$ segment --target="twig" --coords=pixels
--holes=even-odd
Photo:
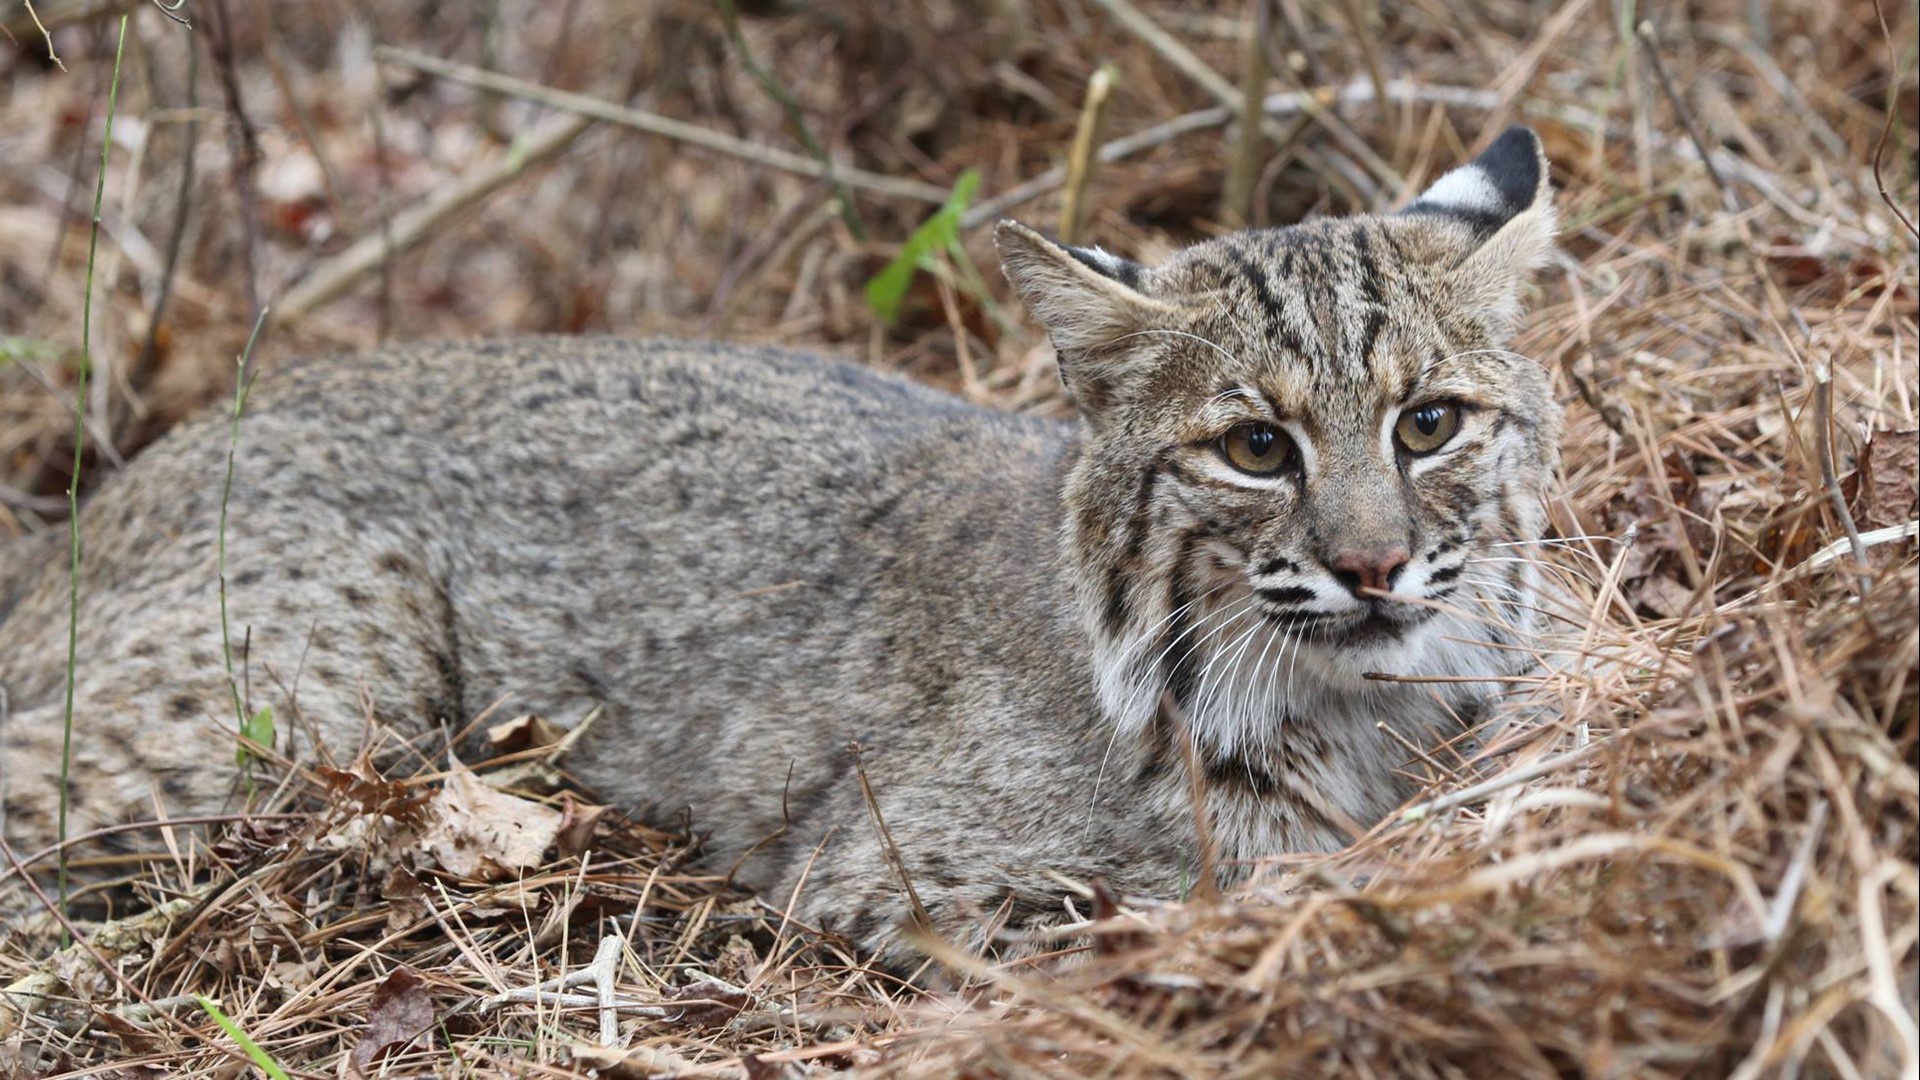
[[[545,104],[555,108],[727,154],[759,164],[818,179],[829,179],[827,168],[811,158],[752,143],[694,125],[588,96],[559,90],[399,48],[383,46],[375,49],[376,59],[424,71],[440,77]],[[851,168],[834,168],[832,176],[849,187],[941,205],[950,194],[945,188]]]
[[[186,106],[188,118],[183,136],[185,143],[182,158],[180,183],[176,192],[172,226],[165,255],[164,267],[149,318],[147,330],[135,369],[146,370],[154,360],[166,311],[171,301],[192,206],[192,195],[195,188],[199,126],[198,77],[201,53],[197,47],[189,47],[186,80]]]
[[[394,216],[389,237],[386,230],[363,238],[318,267],[275,302],[276,318],[283,323],[297,320],[342,294],[364,275],[422,241],[437,224],[488,197],[527,170],[565,150],[594,120],[589,117],[576,115],[559,118],[537,130],[500,161],[472,173],[427,196]]]
[[[1863,594],[1871,585],[1870,566],[1865,547],[1837,480],[1832,441],[1832,381],[1830,371],[1822,364],[1815,369],[1815,436],[1822,486],[1845,532],[1855,561],[1860,570],[1860,588]]]
[[[249,311],[258,312],[261,306],[258,272],[261,259],[257,221],[255,174],[263,157],[257,131],[245,108],[235,64],[232,20],[226,8],[226,0],[213,0],[208,26],[208,46],[212,51],[221,85],[233,123],[228,125],[230,141],[233,145],[231,167],[235,192],[240,203],[239,222],[243,237],[241,248],[243,267],[241,276]]]
[[[603,1016],[609,1012],[643,1016],[654,1019],[665,1019],[684,1010],[672,1010],[642,1002],[619,999],[602,1000],[598,993],[591,995],[527,989],[507,991],[489,1000],[500,1004],[510,1003],[537,1004],[557,1007],[601,1010]]]
[[[23,0],[25,9],[34,26],[42,36],[46,44],[48,57],[63,73],[67,70],[63,62],[58,56],[55,50],[50,31],[42,22],[34,7],[32,0]]]
[[[1802,837],[1784,873],[1763,927],[1763,934],[1768,941],[1778,941],[1788,928],[1798,896],[1805,882],[1807,872],[1824,831],[1830,804],[1824,799],[1816,799]]]
[[[1183,765],[1187,775],[1189,799],[1191,805],[1197,857],[1196,880],[1191,896],[1205,902],[1215,902],[1221,897],[1217,873],[1217,853],[1213,838],[1210,810],[1206,794],[1205,775],[1200,763],[1197,737],[1187,723],[1171,690],[1162,694],[1160,704],[1161,720],[1171,728],[1170,733],[1180,747]]]
[[[1216,128],[1227,123],[1232,118],[1232,111],[1224,106],[1188,113],[1132,135],[1113,140],[1100,147],[1095,159],[1105,165],[1161,145],[1183,135]],[[1067,180],[1067,169],[1060,165],[997,195],[975,204],[961,216],[960,225],[963,230],[970,230],[998,219],[1012,209],[1059,189]]]
[[[933,924],[917,893],[899,850],[884,819],[864,766],[862,747],[855,741],[847,748],[853,760],[864,798],[882,845],[883,854],[903,885],[915,925],[929,935],[934,935]]]
[[[1691,110],[1672,81],[1660,55],[1653,25],[1650,20],[1642,20],[1636,28],[1636,35],[1661,87],[1686,131],[1711,179],[1719,191],[1728,210],[1738,214],[1745,209],[1743,202],[1716,166],[1714,156],[1709,150],[1703,134]]]
[[[68,490],[70,551],[69,608],[58,803],[57,838],[64,843],[67,835],[77,667],[78,622],[80,617],[81,531],[78,503],[86,439],[87,380],[93,365],[91,339],[94,265],[101,228],[101,213],[116,110],[121,60],[130,16],[121,15],[111,81],[90,229],[82,323],[82,346],[74,404],[75,418],[72,460]],[[68,900],[68,865],[64,845],[59,856],[57,879],[59,899],[58,916],[64,927],[68,926],[66,912]]]
[[[1106,12],[1166,61],[1223,105],[1233,109],[1237,104],[1238,94],[1227,80],[1127,0],[1089,0],[1092,4]],[[1349,153],[1358,159],[1380,179],[1397,188],[1403,178],[1362,139],[1328,110],[1321,107],[1313,94],[1299,95],[1300,105]],[[1283,134],[1278,127],[1263,123],[1268,135],[1277,139]],[[1373,89],[1375,95],[1384,92],[1385,86]]]
[[[618,1040],[618,1023],[615,1008],[615,985],[621,961],[623,941],[617,933],[604,936],[597,947],[595,957],[591,965],[599,1007],[600,1039],[603,1045],[614,1046]]]
[[[1420,821],[1454,808],[1475,802],[1507,789],[1556,772],[1583,761],[1601,749],[1613,745],[1613,740],[1597,740],[1575,750],[1526,766],[1513,769],[1491,779],[1415,805],[1399,813],[1398,820],[1402,822]]]
[[[1870,549],[1879,545],[1920,536],[1920,520],[1880,528],[1854,537],[1843,537],[1830,543],[1793,567],[1790,573],[1815,570],[1859,549]]]
[[[1910,233],[1920,238],[1920,232],[1913,221],[1888,193],[1882,174],[1881,162],[1892,130],[1897,109],[1897,90],[1901,77],[1896,48],[1885,18],[1880,0],[1872,0],[1879,26],[1887,42],[1889,54],[1888,74],[1889,84],[1889,107],[1885,109],[1882,126],[1875,144],[1871,162],[1872,173],[1879,195]]]
[[[727,36],[743,68],[781,108],[796,136],[822,170],[822,177],[834,192],[839,204],[839,211],[855,241],[866,239],[865,229],[854,202],[831,157],[813,134],[799,103],[786,88],[756,60],[742,32],[734,0],[715,0],[722,14]]]
[[[1242,59],[1241,101],[1238,113],[1238,130],[1231,150],[1220,208],[1220,219],[1230,226],[1243,227],[1252,224],[1251,196],[1259,161],[1263,108],[1268,79],[1267,44],[1272,0],[1250,0],[1252,12]]]
[[[1102,137],[1113,87],[1118,77],[1118,68],[1110,63],[1101,66],[1090,78],[1067,164],[1067,176],[1059,223],[1060,241],[1071,244],[1078,242],[1086,216],[1085,193],[1099,164],[1096,149]]]

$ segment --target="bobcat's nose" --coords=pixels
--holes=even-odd
[[[1390,592],[1395,579],[1411,558],[1405,546],[1395,545],[1386,547],[1347,550],[1338,553],[1331,562],[1331,568],[1336,578],[1357,597],[1368,598],[1367,592]]]

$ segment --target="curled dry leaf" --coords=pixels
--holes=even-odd
[[[451,769],[444,787],[435,795],[429,808],[429,822],[419,847],[451,875],[474,880],[502,880],[543,864],[546,851],[556,844],[565,828],[570,842],[581,843],[582,819],[588,833],[601,808],[557,810],[492,788],[458,761],[450,759]]]
[[[487,727],[485,738],[488,749],[493,756],[556,745],[564,738],[566,730],[538,715],[527,714]]]
[[[750,1004],[750,995],[740,989],[709,979],[702,979],[684,986],[666,988],[664,999],[671,1002],[683,1002],[687,1005],[682,1012],[669,1016],[672,1021],[701,1028],[722,1028]]]
[[[1920,508],[1920,429],[1895,430],[1879,429],[1872,432],[1860,455],[1856,507],[1860,528],[1868,530],[1903,524],[1914,519]]]
[[[367,1030],[352,1051],[352,1061],[356,1075],[369,1076],[369,1066],[390,1049],[405,1049],[432,1031],[437,1022],[432,1003],[424,981],[408,967],[399,967],[375,988],[368,1010]]]

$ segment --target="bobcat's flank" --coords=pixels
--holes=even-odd
[[[1412,793],[1409,749],[1456,736],[1523,656],[1535,581],[1510,545],[1538,537],[1561,424],[1544,370],[1502,348],[1525,276],[1550,250],[1554,224],[1544,157],[1532,133],[1514,128],[1403,211],[1226,235],[1150,268],[1002,223],[997,235],[1005,272],[1051,336],[1082,419],[1073,423],[998,414],[872,370],[767,349],[556,338],[405,347],[287,366],[262,376],[242,430],[227,538],[231,620],[256,703],[276,709],[285,752],[301,762],[353,756],[373,718],[423,748],[494,703],[568,722],[601,709],[569,765],[597,796],[667,821],[688,809],[718,866],[761,843],[740,877],[779,904],[809,865],[796,914],[882,952],[896,948],[907,895],[870,821],[852,743],[917,894],[943,933],[969,936],[998,911],[1016,925],[1061,912],[1056,874],[1166,896],[1192,877],[1196,837],[1182,741],[1190,735],[1217,852],[1224,861],[1341,847]],[[211,414],[180,427],[115,477],[85,508],[71,832],[143,815],[217,813],[234,794],[215,567],[227,418]],[[0,677],[12,704],[0,751],[7,840],[35,850],[54,835],[69,600],[63,536],[0,549]],[[1372,672],[1468,678],[1426,683],[1368,680]]]

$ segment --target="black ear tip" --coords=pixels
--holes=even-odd
[[[1544,152],[1539,136],[1528,127],[1516,124],[1504,132],[1474,161],[1485,173],[1506,204],[1511,207],[1520,208],[1533,204],[1544,183]]]

